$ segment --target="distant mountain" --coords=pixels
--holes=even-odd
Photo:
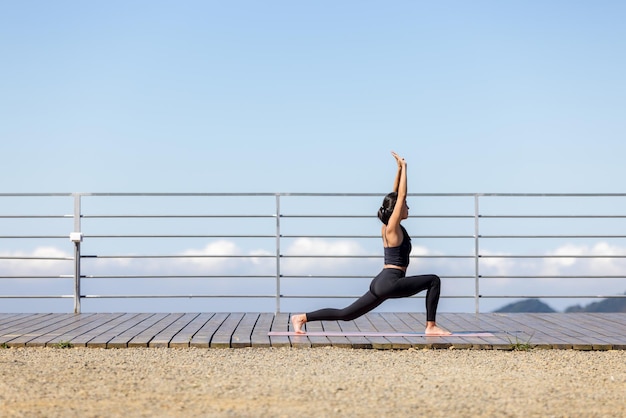
[[[552,313],[556,311],[546,304],[542,302],[538,299],[524,299],[524,300],[506,305],[499,309],[493,312],[500,313],[519,313],[523,312],[532,313]]]
[[[611,298],[609,299],[604,299],[598,302],[594,302],[587,305],[583,307],[581,305],[577,305],[569,307],[565,310],[566,313],[579,312],[619,312],[626,313],[626,298]]]

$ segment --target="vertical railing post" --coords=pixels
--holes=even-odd
[[[276,314],[280,313],[281,309],[280,305],[281,293],[281,273],[280,264],[281,252],[280,243],[281,239],[280,222],[281,215],[280,208],[280,195],[276,193],[276,290],[275,303],[276,301],[275,310]]]
[[[478,314],[480,309],[479,307],[480,295],[480,272],[479,268],[480,246],[479,239],[480,235],[479,226],[479,195],[475,193],[474,200],[474,236],[475,240],[474,251],[475,273],[475,313]]]
[[[74,230],[70,235],[70,239],[74,244],[74,313],[78,314],[81,313],[81,258],[80,247],[82,239],[81,224],[81,194],[74,194]]]

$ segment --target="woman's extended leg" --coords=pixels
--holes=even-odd
[[[299,334],[305,334],[302,330],[303,324],[309,321],[334,320],[340,320],[347,321],[355,319],[379,306],[385,299],[377,298],[370,290],[350,305],[342,309],[326,308],[305,314],[293,315],[291,321],[295,332]]]

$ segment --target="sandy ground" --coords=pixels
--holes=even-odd
[[[298,349],[164,349],[13,348],[0,350],[0,417],[142,417],[390,417],[422,416],[437,417],[626,417],[626,351],[534,350],[530,351],[428,350],[379,351],[330,348]]]

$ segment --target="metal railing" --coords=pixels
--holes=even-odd
[[[294,267],[298,262],[315,261],[310,267],[314,270],[334,261],[361,259],[382,263],[379,234],[363,235],[361,231],[376,231],[377,220],[374,214],[384,194],[378,193],[7,193],[0,194],[5,212],[15,206],[19,212],[0,213],[4,233],[0,233],[0,283],[30,279],[73,279],[73,292],[62,294],[10,294],[0,291],[0,299],[74,299],[74,312],[80,312],[84,299],[141,299],[220,298],[274,300],[274,311],[280,312],[284,301],[291,299],[310,299],[357,298],[355,294],[301,294],[284,289],[285,282],[291,280],[359,279],[368,280],[377,272],[370,270],[362,275],[323,271],[310,273]],[[565,266],[583,260],[626,260],[626,253],[615,253],[616,245],[605,251],[555,253],[540,247],[547,242],[612,242],[626,239],[626,194],[542,194],[432,193],[409,195],[410,201],[419,203],[407,222],[419,224],[412,236],[414,244],[437,241],[444,246],[435,251],[425,247],[410,257],[423,263],[438,261],[448,270],[440,274],[442,278],[463,282],[468,290],[457,294],[444,294],[441,298],[473,300],[475,313],[480,311],[480,301],[486,299],[564,298],[573,299],[624,298],[623,294],[578,294],[572,291],[563,294],[489,293],[490,280],[508,281],[565,279],[591,281],[601,279],[613,280],[626,291],[626,270],[595,271],[579,274],[532,270],[527,274],[499,270],[498,262],[510,263],[516,260],[552,260]],[[223,284],[225,280],[263,280],[260,292],[119,293],[85,292],[83,285],[86,280],[106,281],[106,289],[120,288],[110,284],[113,279],[140,280],[210,279]],[[286,248],[286,244],[297,240],[358,243],[353,247],[367,252],[320,253],[316,248]],[[185,250],[160,252],[154,242],[199,240],[223,240],[211,251],[193,253]],[[17,241],[62,242],[61,247],[71,245],[71,252],[58,251],[52,254],[13,250]],[[265,248],[244,253],[222,252],[219,247],[238,240],[265,240]],[[15,268],[15,262],[62,262],[68,271],[53,275],[40,266],[36,273]],[[157,253],[111,252],[129,241],[149,242]],[[135,265],[124,270],[124,263],[147,260],[160,263],[147,273]],[[239,260],[263,264],[263,272],[238,271]],[[500,253],[482,248],[489,242],[499,248],[506,241],[514,243],[513,248]],[[95,260],[116,262],[115,272],[107,271],[112,267],[84,266]],[[186,264],[167,265],[160,262],[205,262],[190,270]],[[136,231],[140,223],[148,220],[159,222],[156,226]],[[30,225],[33,221],[60,222],[64,226]],[[49,200],[63,201],[47,214]],[[174,232],[155,232],[167,222]],[[219,260],[222,264],[217,268],[206,261]],[[61,208],[73,208],[72,214],[60,213]],[[27,227],[13,226],[17,222],[28,222]],[[87,243],[98,243],[84,252]],[[450,267],[452,263],[461,261],[462,266]],[[519,249],[530,242],[530,249]],[[249,212],[261,207],[261,213]],[[225,274],[224,265],[232,271]],[[355,220],[360,225],[347,225]]]

